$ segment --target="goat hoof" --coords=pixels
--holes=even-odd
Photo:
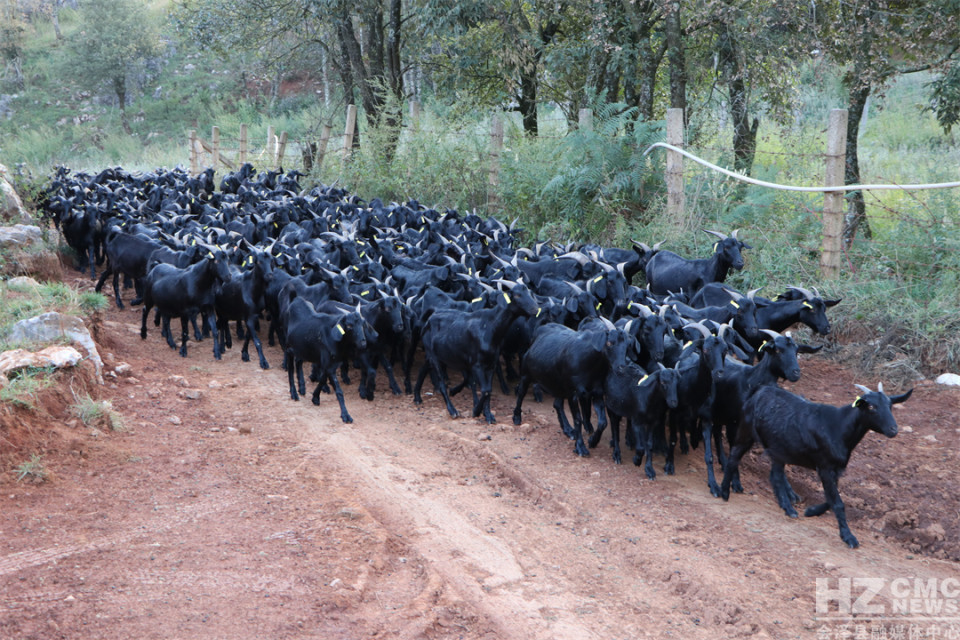
[[[345,423],[353,423],[353,420],[351,416],[345,414],[345,415],[342,416],[342,421]]]
[[[185,349],[181,349],[180,352],[180,356],[184,358],[188,357],[187,356],[187,352]]]
[[[854,549],[859,547],[859,543],[856,537],[849,533],[848,536],[841,536],[844,541],[848,546],[849,548]]]
[[[675,468],[673,462],[669,462],[665,464],[664,468],[664,472],[668,475],[674,475],[675,473]]]
[[[249,362],[250,358],[249,354],[241,354],[241,358],[243,362]],[[227,345],[227,348],[231,348],[232,345]]]
[[[735,480],[731,482],[731,490],[737,493],[743,493],[743,488],[741,484],[738,480]]]
[[[312,403],[316,406],[320,406],[320,401],[319,396],[314,395],[311,398]]]
[[[270,367],[268,362],[264,360],[265,361],[261,361],[260,365],[261,369],[265,369],[264,370],[271,368]]]
[[[794,519],[798,518],[798,514],[796,510],[791,507],[788,511],[787,509],[784,510],[787,516],[793,519]]]
[[[595,433],[588,439],[588,445],[590,449],[597,447],[602,436],[602,433]]]
[[[721,491],[719,486],[715,483],[709,484],[711,494],[715,497],[722,497]]]
[[[575,446],[575,452],[578,456],[583,457],[589,457],[590,453],[588,449],[584,446],[582,441]]]
[[[648,479],[651,480],[655,480],[656,478],[656,474],[655,472],[651,470],[647,470],[645,473]]]
[[[621,465],[622,463],[621,454],[620,456],[619,452],[614,452],[612,456],[614,464]]]

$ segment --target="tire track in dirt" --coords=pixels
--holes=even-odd
[[[153,519],[147,523],[141,523],[134,527],[100,539],[77,545],[69,545],[23,551],[0,557],[0,577],[19,572],[29,567],[55,562],[67,557],[106,549],[122,545],[136,539],[175,529],[190,521],[214,515],[232,506],[233,502],[218,500],[207,500],[202,502],[185,506],[176,505],[177,513],[172,517],[167,515]]]

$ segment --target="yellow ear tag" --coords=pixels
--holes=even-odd
[[[595,283],[599,282],[603,277],[602,275],[598,275],[593,281]]]
[[[692,345],[692,341],[686,341],[688,342],[684,343],[682,349],[685,349]]]
[[[278,223],[274,222],[273,225],[276,228],[278,228]]]
[[[336,326],[336,327],[339,331],[341,335],[345,335],[345,331],[339,323]]]
[[[503,296],[507,304],[510,304],[511,300],[509,296],[506,292],[503,292]]]
[[[369,294],[369,290],[363,290],[360,295],[363,296],[365,296]]]
[[[472,268],[468,267],[468,275],[472,276]]]
[[[538,307],[538,309],[535,317],[539,317],[542,311],[542,308]]]
[[[632,301],[629,301],[627,307],[628,310],[631,310],[632,308]]]
[[[851,406],[854,407],[856,407],[857,403],[862,398],[858,395],[853,402]]]
[[[716,252],[717,248],[719,243],[715,243],[713,246],[713,251]]]
[[[814,308],[809,302],[805,301],[804,301],[802,306],[803,306],[812,310]]]
[[[739,309],[740,307],[740,306],[736,301],[732,300],[731,299],[730,303],[735,309]]]
[[[361,258],[365,257],[365,252],[360,252],[359,255],[360,259]]]
[[[471,304],[479,302],[482,302],[482,297],[478,297],[471,300]]]
[[[595,309],[599,311],[602,305],[602,302],[598,302]]]
[[[649,375],[645,375],[638,381],[637,386],[638,386],[642,385],[649,377]]]
[[[208,252],[207,257],[212,259],[213,258],[215,257],[213,253],[212,252]]]
[[[359,269],[356,265],[352,265],[353,270],[355,271],[359,271]]]
[[[768,343],[768,341],[763,341],[761,345],[758,350],[758,351],[762,351],[764,348]]]
[[[197,240],[194,238],[192,238],[191,245],[191,246],[195,246],[197,244]]]

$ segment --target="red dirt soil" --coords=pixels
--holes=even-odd
[[[958,391],[921,382],[910,400],[894,410],[902,431],[894,441],[870,433],[855,453],[840,487],[860,549],[849,550],[841,542],[833,515],[789,520],[776,505],[767,483],[768,463],[756,451],[743,461],[744,492],[724,504],[707,491],[701,448],[677,457],[677,475],[660,475],[651,482],[634,465],[615,466],[605,441],[587,458],[578,458],[559,430],[550,403],[525,402],[523,426],[512,425],[513,398],[496,393],[494,426],[472,419],[449,419],[438,396],[427,396],[419,409],[409,396],[392,397],[381,373],[374,403],[359,400],[355,383],[344,388],[354,424],[342,424],[335,397],[323,394],[320,406],[289,400],[279,349],[265,347],[271,370],[241,360],[237,344],[218,362],[211,357],[211,342],[190,343],[187,359],[168,349],[152,324],[146,342],[139,338],[139,310],[109,309],[97,334],[108,370],[124,361],[133,369],[98,389],[83,372],[60,372],[58,387],[43,394],[41,411],[2,407],[4,437],[26,434],[42,457],[51,477],[44,483],[17,482],[10,472],[0,479],[0,638],[648,638],[815,637],[824,623],[814,610],[817,578],[878,577],[957,578],[960,555],[960,490],[956,475]],[[789,388],[816,400],[838,404],[852,400],[854,382],[876,386],[818,355],[802,357],[803,379]],[[87,428],[69,415],[70,385],[111,401],[129,430],[114,432]],[[793,485],[809,505],[822,500],[815,474],[788,468]],[[469,397],[457,396],[454,403],[464,411]],[[91,289],[90,281],[71,276],[76,285]],[[886,590],[874,602],[890,603]]]

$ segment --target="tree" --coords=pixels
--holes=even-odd
[[[134,0],[88,0],[81,5],[79,14],[80,29],[72,43],[76,58],[70,61],[72,76],[93,86],[110,85],[118,101],[123,129],[129,134],[131,130],[126,114],[127,94],[127,78],[139,63],[155,55],[159,48],[159,42],[145,5]]]
[[[833,60],[845,67],[844,84],[847,94],[848,123],[845,184],[861,183],[858,149],[858,138],[861,119],[869,96],[900,75],[922,71],[946,68],[952,61],[956,61],[960,47],[960,3],[955,0],[935,0],[919,3],[903,0],[841,0],[824,4],[820,12],[822,23],[818,24],[822,48]],[[860,228],[868,239],[872,234],[866,215],[863,194],[858,190],[849,194],[843,234],[845,243],[850,244]]]

